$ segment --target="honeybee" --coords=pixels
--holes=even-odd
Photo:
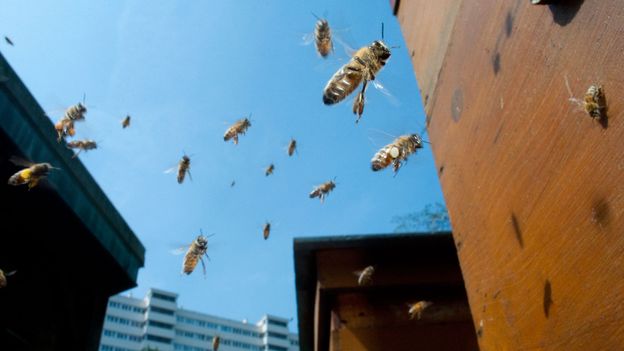
[[[604,110],[606,106],[605,102],[605,98],[602,86],[591,85],[586,92],[583,100],[582,105],[587,113],[593,118],[599,121],[604,117]]]
[[[0,270],[0,288],[3,288],[7,286],[7,277],[11,276],[17,272],[15,271],[14,271],[6,273],[1,269]]]
[[[10,38],[6,36],[4,38],[7,44],[8,44],[12,46],[14,46],[14,44]]]
[[[427,308],[433,304],[432,302],[423,300],[412,304],[408,304],[409,308],[408,312],[410,316],[410,319],[414,319],[415,317],[420,320],[422,312]]]
[[[218,336],[214,336],[212,340],[212,347],[213,351],[218,351],[218,350],[220,343],[220,337]]]
[[[66,136],[74,136],[75,132],[74,121],[67,119],[60,119],[55,125],[55,129],[57,133],[57,141],[59,142]]]
[[[320,18],[314,14],[312,15],[317,18],[314,33],[314,38],[317,51],[319,55],[325,58],[333,51],[333,45],[331,37],[331,30],[328,21],[325,19]]]
[[[274,164],[271,163],[265,170],[265,176],[269,176],[269,175],[273,174],[273,172],[275,168]]]
[[[297,144],[296,140],[293,138],[291,138],[291,140],[288,145],[287,150],[288,156],[291,156],[296,152]]]
[[[8,181],[9,185],[15,186],[27,184],[29,190],[36,186],[40,180],[44,178],[49,174],[50,170],[55,169],[50,163],[35,163],[21,159],[14,156],[9,159],[13,163],[20,166],[27,167],[17,172],[10,177]]]
[[[188,173],[190,179],[192,180],[192,177],[190,171],[190,157],[184,154],[182,158],[179,162],[177,169],[177,183],[182,184],[185,178],[185,175]]]
[[[363,271],[355,272],[358,276],[358,285],[362,286],[364,285],[368,285],[372,283],[372,277],[375,271],[374,267],[372,266],[367,266],[367,267],[362,270]]]
[[[270,234],[271,229],[271,225],[270,222],[267,221],[264,226],[263,231],[263,236],[265,240],[267,240]]]
[[[230,183],[230,187],[234,187],[236,185],[236,181],[234,180]]]
[[[203,256],[210,260],[207,254],[208,242],[208,238],[201,233],[191,244],[188,249],[184,257],[183,264],[183,269],[182,273],[189,275],[192,273],[197,265],[198,261],[202,264],[204,276],[206,272],[205,264],[203,260]]]
[[[226,131],[224,135],[224,141],[229,141],[231,138],[236,146],[238,143],[238,138],[239,134],[244,135],[246,131],[251,125],[249,118],[244,118],[237,121],[230,127]]]
[[[122,128],[124,129],[130,126],[131,121],[131,117],[132,116],[128,115],[122,120],[121,125],[122,123]]]
[[[73,158],[77,157],[80,152],[85,151],[92,150],[97,148],[97,144],[95,141],[88,139],[84,139],[86,140],[79,140],[71,141],[67,143],[67,147],[71,149],[78,149],[79,151],[71,157]]]
[[[362,88],[354,102],[353,109],[353,113],[357,115],[356,124],[359,120],[363,112],[365,99],[364,95],[368,82],[375,80],[376,75],[386,63],[391,55],[390,50],[382,40],[376,40],[369,46],[363,47],[356,51],[351,60],[339,69],[332,77],[324,88],[323,99],[324,104],[331,105],[339,102],[343,100],[349,95],[363,82]]]
[[[394,172],[396,174],[402,165],[402,162],[406,162],[408,156],[416,152],[418,149],[423,147],[422,140],[418,134],[411,134],[409,135],[404,135],[397,138],[391,143],[385,146],[375,154],[371,161],[371,167],[373,171],[378,171],[387,167],[392,163]]]
[[[310,198],[320,197],[319,198],[322,204],[324,202],[324,198],[327,197],[330,192],[335,188],[336,184],[333,180],[330,180],[314,188],[312,192],[309,195]]]

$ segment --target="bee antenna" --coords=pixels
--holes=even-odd
[[[84,106],[86,99],[86,92],[83,92],[83,99],[82,102]]]
[[[321,20],[322,19],[315,14],[316,13],[311,12],[311,13],[317,20]]]
[[[381,25],[381,39],[384,40],[384,22],[382,22]]]
[[[392,49],[398,48],[402,47],[399,45],[397,46],[393,46],[389,47]]]

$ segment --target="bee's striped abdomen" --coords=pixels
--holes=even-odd
[[[324,89],[323,100],[324,104],[331,105],[339,102],[343,100],[354,91],[361,82],[363,77],[363,71],[357,66],[351,65],[351,61],[341,68],[330,80]]]

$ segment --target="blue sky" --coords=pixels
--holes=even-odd
[[[396,18],[392,16],[389,1],[182,1],[24,1],[3,3],[0,15],[0,34],[9,36],[16,46],[0,45],[1,51],[42,106],[56,121],[65,108],[80,101],[86,93],[87,121],[77,126],[77,137],[89,137],[100,142],[99,149],[79,156],[147,249],[145,267],[140,271],[135,296],[142,296],[150,286],[177,292],[183,307],[234,319],[258,320],[264,313],[297,318],[292,243],[294,237],[354,234],[391,233],[395,227],[392,217],[419,210],[429,203],[443,201],[429,146],[412,157],[395,178],[390,170],[373,173],[369,163],[376,150],[393,139],[378,131],[394,135],[421,132],[425,122],[418,88]],[[394,96],[391,100],[375,89],[367,90],[367,102],[361,122],[356,126],[350,99],[333,107],[322,105],[322,90],[333,73],[349,59],[342,47],[336,44],[335,54],[324,60],[317,55],[313,45],[302,45],[302,36],[313,31],[315,19],[310,12],[327,17],[336,34],[355,49],[380,38],[380,23],[385,22],[385,40],[388,45],[400,45],[377,77]],[[206,279],[200,269],[190,276],[180,276],[182,256],[173,256],[170,251],[193,240],[201,228],[205,234],[214,233],[210,240]],[[252,112],[252,125],[238,146],[222,141],[227,125]],[[191,155],[193,181],[178,185],[174,175],[162,172],[175,165],[184,152]],[[336,177],[338,185],[323,204],[307,197],[314,186]],[[285,148],[292,136],[299,141],[298,155],[288,158]],[[270,239],[264,242],[261,231],[266,219],[274,223]],[[131,128],[122,131],[120,121],[127,113],[133,117]],[[264,177],[264,168],[273,161],[276,168],[273,176]]]

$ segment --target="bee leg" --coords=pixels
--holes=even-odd
[[[191,174],[190,169],[186,169],[188,170],[186,171],[188,175],[190,180],[192,181],[192,177]]]

